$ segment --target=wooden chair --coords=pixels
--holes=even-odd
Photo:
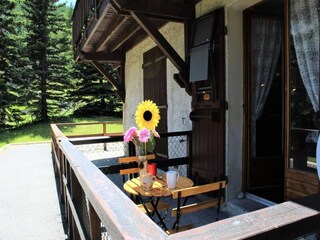
[[[169,234],[175,233],[179,231],[183,231],[192,228],[192,224],[188,224],[180,227],[179,224],[180,218],[182,214],[192,213],[193,212],[212,207],[217,207],[217,213],[216,222],[218,219],[221,205],[224,201],[223,193],[223,189],[225,189],[226,185],[226,180],[221,181],[208,184],[181,189],[172,191],[173,199],[177,199],[177,207],[172,209],[172,216],[176,218],[175,222],[172,228],[166,232]],[[218,192],[217,197],[195,203],[190,204],[186,205],[185,204],[181,205],[182,198],[186,198],[194,196],[201,194],[208,193],[210,192]]]
[[[134,178],[134,174],[140,173],[139,172],[139,168],[137,167],[132,167],[134,168],[130,168],[120,169],[119,174],[125,176],[123,175],[128,175],[128,179],[130,179]],[[138,156],[129,156],[131,157],[127,157],[119,158],[118,160],[120,164],[125,165],[132,164],[138,161]],[[140,204],[137,205],[141,211],[147,214],[147,210],[150,214],[151,213],[153,212],[153,208],[151,203],[149,201],[148,203]],[[167,203],[162,201],[158,201],[157,204],[157,209],[158,211],[163,210],[167,211],[170,207],[171,206]],[[155,154],[151,154],[147,155],[147,160],[151,160],[155,159]]]
[[[128,175],[128,179],[132,179],[134,175],[135,174],[139,173],[139,168],[137,167],[134,167],[130,168],[120,169],[120,175]],[[126,157],[120,158],[118,159],[119,163],[123,165],[127,165],[132,164],[137,162],[139,158],[137,157],[139,156],[129,156],[131,157]],[[155,158],[155,154],[151,154],[147,155],[147,160],[154,160]]]

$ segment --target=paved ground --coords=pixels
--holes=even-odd
[[[64,232],[55,181],[54,173],[51,156],[50,144],[29,144],[27,145],[11,145],[0,153],[0,240],[59,240],[67,238]]]

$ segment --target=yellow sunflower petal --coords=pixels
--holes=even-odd
[[[159,109],[155,103],[154,103],[150,100],[145,100],[138,105],[135,115],[137,124],[140,129],[145,128],[152,130],[154,130],[158,125],[160,118],[160,113]]]

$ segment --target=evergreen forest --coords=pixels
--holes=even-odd
[[[45,122],[69,115],[84,116],[96,116],[111,115],[122,111],[122,105],[120,101],[113,93],[113,88],[93,66],[87,63],[73,61],[72,40],[72,26],[71,17],[73,11],[72,7],[54,0],[1,0],[0,17],[0,131],[11,129],[28,124],[38,122]],[[106,66],[109,71],[113,71],[111,67]]]

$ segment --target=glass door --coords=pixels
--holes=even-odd
[[[285,170],[284,147],[284,81],[283,32],[284,20],[283,1],[271,1],[267,0],[261,4],[247,9],[245,13],[246,39],[246,60],[247,78],[245,83],[247,95],[246,111],[247,131],[246,186],[247,192],[276,203],[284,201],[284,176]],[[271,9],[279,9],[278,13]]]

